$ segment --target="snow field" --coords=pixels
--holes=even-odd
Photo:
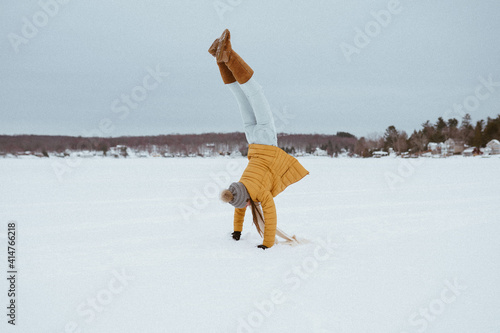
[[[388,158],[359,159],[302,158],[301,162],[311,174],[275,198],[278,214],[278,226],[286,232],[310,240],[309,244],[293,247],[278,245],[265,251],[255,248],[261,242],[248,212],[240,242],[231,240],[233,210],[215,197],[224,184],[238,180],[246,164],[246,159],[85,159],[59,180],[53,168],[51,159],[0,159],[0,248],[4,248],[8,220],[18,224],[19,304],[17,326],[7,325],[5,317],[0,324],[3,332],[273,332],[497,332],[500,325],[500,241],[499,208],[500,158],[461,158],[408,160]],[[6,303],[7,280],[1,279],[0,302]]]

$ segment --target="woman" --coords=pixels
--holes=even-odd
[[[275,243],[277,221],[275,205],[273,199],[288,186],[300,180],[309,173],[296,159],[277,147],[277,135],[270,107],[261,87],[252,76],[254,72],[232,48],[230,41],[230,32],[226,29],[220,38],[215,40],[208,52],[215,57],[223,80],[235,97],[238,103],[244,125],[246,138],[249,144],[248,155],[249,162],[239,182],[232,183],[221,195],[221,200],[229,203],[235,207],[234,220],[234,231],[231,236],[236,240],[240,239],[246,208],[251,205],[256,227],[260,231],[256,216],[259,212],[255,204],[260,202],[263,210],[265,224],[263,235],[263,243],[257,247],[264,249],[272,247]]]

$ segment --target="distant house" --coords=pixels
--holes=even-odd
[[[230,156],[234,158],[235,157],[242,157],[242,153],[238,150],[233,150],[235,151],[231,152]]]
[[[95,156],[96,155],[92,152],[88,150],[84,150],[80,152],[77,152],[77,156],[80,157],[87,158],[91,158]]]
[[[378,158],[386,156],[390,155],[389,154],[388,152],[380,151],[376,151],[372,153],[373,157]]]
[[[463,153],[465,146],[463,141],[455,140],[450,138],[444,142],[438,143],[432,142],[428,143],[428,149],[434,157],[441,156],[446,156]]]
[[[205,157],[215,156],[219,154],[216,152],[216,148],[215,143],[208,143],[204,145],[201,150],[202,151],[202,155]]]
[[[446,150],[446,155],[461,154],[464,150],[465,148],[464,143],[465,142],[456,140],[449,138],[451,139],[446,140],[442,146],[442,151],[444,155]]]
[[[46,156],[42,153],[40,152],[37,152],[33,153],[33,155],[40,158],[44,157]]]
[[[340,154],[338,154],[338,157],[348,157],[349,155],[349,151],[344,148],[341,148]]]
[[[122,145],[118,145],[115,147],[111,147],[109,148],[108,155],[116,158],[123,157],[131,156],[132,152],[127,146]]]
[[[471,147],[466,149],[462,152],[462,155],[465,157],[472,157],[474,154],[475,148],[473,147]]]
[[[433,154],[441,154],[441,145],[438,143],[433,142],[429,142],[428,145],[428,150]]]
[[[313,154],[315,156],[328,156],[328,152],[325,150],[320,149],[322,148],[317,147]]]
[[[500,154],[500,141],[495,139],[493,140],[491,140],[486,146],[486,147],[491,149],[490,153],[491,155]]]
[[[490,157],[490,156],[492,149],[488,147],[484,147],[486,148],[480,148],[480,152],[482,153],[483,157]]]

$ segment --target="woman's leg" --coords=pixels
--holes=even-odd
[[[256,120],[251,106],[232,73],[225,63],[217,63],[219,68],[222,79],[224,83],[230,90],[236,98],[244,125],[246,138],[248,143],[255,143],[253,137],[254,128],[256,124]],[[215,57],[216,46],[218,46],[218,38],[212,45],[208,51]]]
[[[262,88],[253,78],[254,71],[231,47],[229,31],[226,29],[220,38],[216,53],[217,62],[225,64],[239,84],[239,90],[234,87],[230,87],[239,104],[245,126],[245,132],[249,143],[253,143],[277,146],[277,138],[276,131],[272,114],[269,104],[263,93]],[[234,82],[228,86],[236,85]],[[213,53],[215,48],[211,48]],[[246,102],[243,97],[246,97]]]
[[[255,143],[254,133],[257,122],[252,107],[246,97],[245,94],[238,83],[235,82],[230,84],[226,84],[235,97],[236,98],[244,125],[245,133],[247,141],[250,144]]]
[[[237,100],[241,110],[248,142],[252,143],[277,146],[277,136],[273,117],[270,106],[263,92],[262,88],[253,77],[253,71],[241,58],[237,53],[231,50],[229,61],[225,63],[227,67],[232,73],[239,84],[239,89],[236,88],[237,84],[235,83],[229,85]]]
[[[253,143],[260,144],[277,146],[277,134],[271,109],[267,99],[264,94],[262,88],[252,76],[246,83],[240,85],[241,89],[245,95],[248,103],[252,108],[256,122],[256,124],[253,129]]]

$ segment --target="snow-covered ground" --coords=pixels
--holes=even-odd
[[[406,160],[393,158],[359,159],[300,158],[311,174],[276,197],[278,226],[286,232],[313,242],[295,247],[279,245],[265,251],[255,248],[261,242],[248,213],[241,242],[231,240],[233,210],[215,197],[224,184],[237,180],[246,164],[246,159],[82,159],[78,165],[59,165],[63,159],[0,159],[0,257],[2,276],[0,295],[2,332],[316,332],[395,332],[469,332],[500,333],[500,157],[463,158]],[[7,223],[14,220],[17,226],[17,315],[15,328],[7,324]]]

